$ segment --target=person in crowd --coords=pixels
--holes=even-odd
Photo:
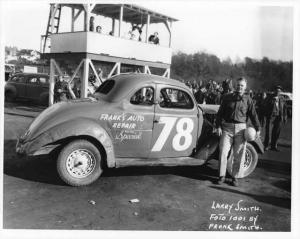
[[[103,83],[103,72],[101,68],[100,67],[97,69],[97,73],[99,78]]]
[[[132,25],[132,32],[134,35],[133,39],[131,40],[135,40],[140,41],[142,40],[141,36],[142,32],[142,26],[140,26],[136,24]]]
[[[97,34],[98,33],[102,33],[102,27],[101,26],[97,26],[96,29]]]
[[[64,81],[62,76],[59,76],[57,80],[56,81],[54,88],[54,102],[66,101],[67,99],[67,83]]]
[[[267,96],[266,92],[263,92],[259,95],[258,96],[256,100],[256,107],[260,123],[263,128],[265,124],[265,113],[266,105],[265,107]]]
[[[249,96],[250,96],[253,101],[254,99],[254,94],[252,90],[249,90]]]
[[[129,30],[126,36],[124,37],[130,40],[134,40],[135,36],[133,32],[131,31],[133,30]]]
[[[230,93],[233,91],[232,82],[232,80],[227,78],[228,79],[226,79],[222,82],[222,86],[223,92],[222,90],[222,95]]]
[[[205,102],[205,98],[206,94],[205,95],[206,91],[206,88],[204,86],[200,86],[202,87],[199,87],[198,91],[196,91],[195,96],[194,94],[196,100],[198,104],[203,104]]]
[[[225,182],[225,177],[227,165],[227,160],[230,149],[232,148],[233,159],[232,174],[232,179],[231,184],[234,186],[238,186],[238,182],[237,178],[240,172],[241,165],[244,163],[245,157],[246,142],[244,136],[244,132],[248,118],[250,118],[254,127],[257,132],[258,137],[260,133],[260,125],[252,99],[245,92],[247,85],[247,81],[244,77],[236,79],[236,83],[235,92],[227,94],[224,96],[217,114],[216,124],[217,130],[217,134],[221,137],[219,147],[220,151],[219,168],[219,178],[217,183],[221,184]]]
[[[220,104],[221,100],[221,95],[219,91],[217,89],[217,83],[215,81],[211,81],[207,86],[207,90],[206,101],[207,104]]]
[[[282,87],[279,85],[275,87],[275,93],[266,99],[266,103],[264,109],[266,116],[265,134],[264,143],[265,150],[269,150],[269,145],[271,125],[272,125],[271,142],[271,147],[270,149],[276,151],[280,151],[277,144],[280,134],[282,126],[282,124],[287,122],[287,113],[284,99],[280,94],[282,91]]]
[[[154,32],[154,34],[150,35],[148,39],[149,43],[155,44],[158,45],[159,43],[159,41],[158,32]]]
[[[95,20],[94,16],[92,16],[90,17],[89,26],[89,31],[92,31],[92,33],[95,29],[94,22],[94,18]]]
[[[140,28],[138,29],[139,33],[139,36],[138,41],[142,41],[142,28]]]

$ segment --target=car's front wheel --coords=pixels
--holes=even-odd
[[[258,160],[258,155],[256,150],[253,145],[252,145],[249,143],[248,142],[246,146],[245,159],[243,164],[241,167],[240,171],[238,175],[238,178],[243,178],[248,176],[255,170]],[[229,158],[228,156],[227,169],[228,173],[232,176],[232,164],[233,156],[231,152]]]
[[[86,140],[76,140],[71,142],[64,147],[59,154],[57,161],[57,170],[59,175],[64,182],[72,186],[81,186],[88,185],[92,183],[98,179],[102,172],[101,154],[96,146],[90,142]]]

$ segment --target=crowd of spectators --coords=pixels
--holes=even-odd
[[[225,94],[233,92],[234,88],[231,79],[226,79],[221,82],[217,82],[213,80],[209,80],[209,81],[200,85],[195,82],[187,82],[185,83],[190,89],[193,93],[198,104],[212,104],[221,105],[222,98]],[[274,92],[270,91],[269,92],[263,91],[255,91],[248,89],[246,93],[251,97],[255,105],[256,110],[258,115],[261,126],[264,127],[266,123],[266,113],[270,104],[270,98],[272,98]]]

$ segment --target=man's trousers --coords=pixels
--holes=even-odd
[[[264,146],[267,147],[269,146],[270,130],[271,129],[270,125],[272,124],[271,141],[271,148],[277,148],[277,142],[279,138],[282,126],[281,116],[272,116],[266,118],[265,136],[264,141]]]
[[[225,176],[226,172],[228,155],[231,148],[232,149],[233,159],[232,171],[232,175],[234,178],[239,176],[240,171],[241,167],[244,163],[245,158],[246,142],[244,135],[244,131],[246,128],[246,123],[222,123],[222,134],[219,147],[220,151],[219,162],[219,176]]]

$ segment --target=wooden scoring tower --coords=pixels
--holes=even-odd
[[[172,53],[171,45],[172,35],[171,27],[173,22],[178,20],[170,17],[133,4],[50,4],[50,11],[46,34],[42,36],[41,42],[41,46],[42,57],[50,60],[50,78],[49,105],[53,104],[53,94],[56,75],[67,75],[70,83],[76,78],[81,82],[80,98],[87,97],[88,80],[91,74],[95,76],[96,80],[101,84],[102,80],[98,75],[97,69],[101,68],[103,73],[103,77],[107,78],[115,74],[119,74],[123,72],[136,71],[149,74],[154,73],[169,77]],[[151,44],[148,40],[152,33],[150,28],[157,29],[156,26],[163,27],[167,34],[164,44]],[[129,30],[138,29],[139,37],[134,39],[130,38],[124,34],[129,33]],[[102,27],[102,32],[95,31],[98,25]],[[97,18],[101,18],[100,23],[97,23]],[[93,17],[94,23],[91,22]],[[64,15],[64,8],[66,12]]]

